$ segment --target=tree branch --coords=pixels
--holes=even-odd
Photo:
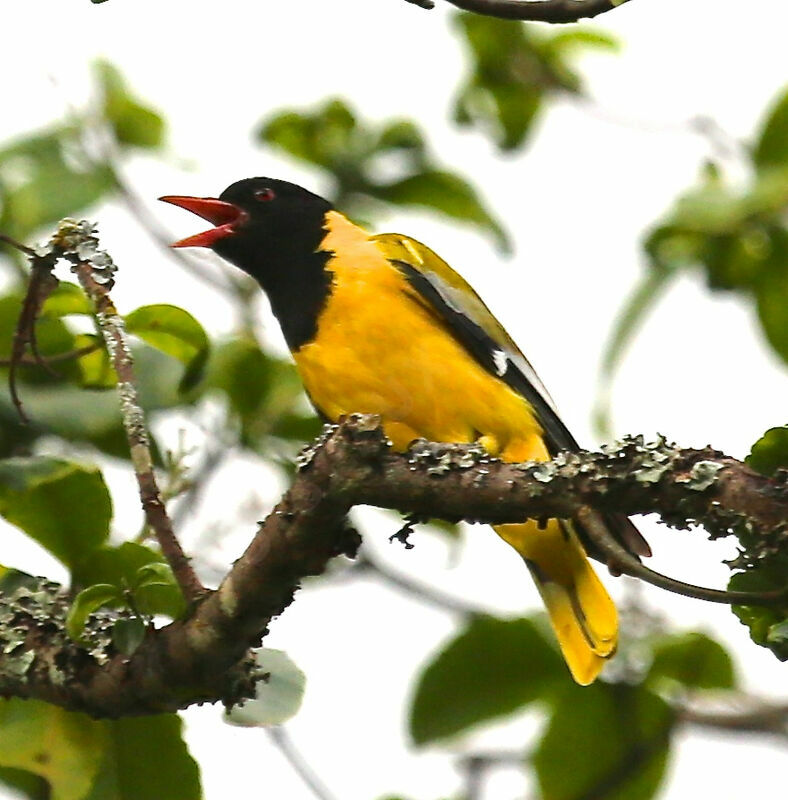
[[[538,21],[552,23],[571,23],[586,18],[592,18],[624,4],[627,0],[446,0],[451,4],[461,9],[482,15],[504,19],[526,21]],[[427,9],[434,8],[433,0],[406,0],[411,3]]]
[[[360,539],[344,519],[354,504],[371,504],[422,515],[500,523],[520,521],[525,518],[570,517],[583,508],[630,514],[656,512],[673,525],[701,521],[713,535],[724,535],[743,526],[767,548],[787,546],[788,490],[785,483],[758,475],[743,464],[712,450],[682,450],[663,441],[645,446],[640,438],[597,453],[560,454],[552,462],[511,464],[495,461],[474,445],[452,445],[417,442],[406,454],[392,451],[376,417],[353,415],[340,426],[327,426],[322,437],[299,457],[299,470],[291,486],[217,589],[198,602],[187,617],[158,630],[151,630],[131,658],[115,654],[110,643],[102,644],[100,618],[93,616],[85,638],[98,635],[97,649],[87,651],[69,640],[62,627],[68,600],[56,587],[13,595],[0,604],[0,694],[38,698],[101,716],[155,713],[219,699],[231,703],[253,692],[251,672],[243,666],[247,648],[258,645],[272,619],[290,604],[302,578],[323,572],[329,560],[338,554],[355,555]]]
[[[104,251],[98,250],[98,240],[90,223],[62,220],[51,242],[52,251],[47,257],[62,257],[70,261],[83,290],[94,303],[97,321],[117,376],[122,419],[130,450],[131,460],[138,484],[140,497],[146,520],[155,534],[164,556],[170,566],[187,602],[193,602],[205,592],[176,537],[162,500],[154,472],[149,440],[144,417],[137,393],[133,362],[123,320],[117,312],[109,293],[114,281],[115,266],[110,256]]]
[[[788,744],[788,703],[776,703],[763,700],[743,697],[750,707],[740,710],[732,709],[711,711],[685,706],[676,707],[679,721],[688,724],[722,732],[758,734],[778,737]]]

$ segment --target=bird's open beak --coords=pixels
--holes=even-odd
[[[212,223],[216,227],[180,240],[172,244],[173,248],[192,247],[210,247],[219,240],[233,234],[237,226],[242,223],[248,218],[248,214],[242,209],[230,203],[212,198],[203,198],[184,196],[161,196],[159,200],[178,206],[192,212]]]

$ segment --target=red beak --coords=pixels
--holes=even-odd
[[[199,247],[210,247],[219,240],[235,233],[235,226],[245,221],[248,217],[247,212],[231,203],[211,198],[203,198],[184,196],[161,196],[159,200],[178,206],[192,212],[212,223],[215,227],[201,233],[179,240],[170,246],[175,248],[201,246]]]

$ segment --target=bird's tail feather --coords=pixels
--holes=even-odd
[[[559,520],[549,520],[543,528],[534,522],[520,524],[496,526],[495,531],[517,550],[526,562],[545,604],[564,658],[576,682],[582,685],[590,684],[597,677],[605,662],[616,650],[618,625],[615,605],[591,565],[570,523]]]

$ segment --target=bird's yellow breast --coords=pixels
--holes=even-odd
[[[335,254],[325,266],[333,274],[331,293],[319,317],[316,337],[293,354],[308,393],[319,410],[333,421],[350,412],[375,413],[383,418],[385,430],[397,449],[405,449],[414,438],[422,437],[435,441],[473,441],[482,437],[489,449],[511,459],[544,458],[541,430],[527,401],[490,373],[472,358],[368,236],[338,213],[327,214],[327,234],[320,248]]]

